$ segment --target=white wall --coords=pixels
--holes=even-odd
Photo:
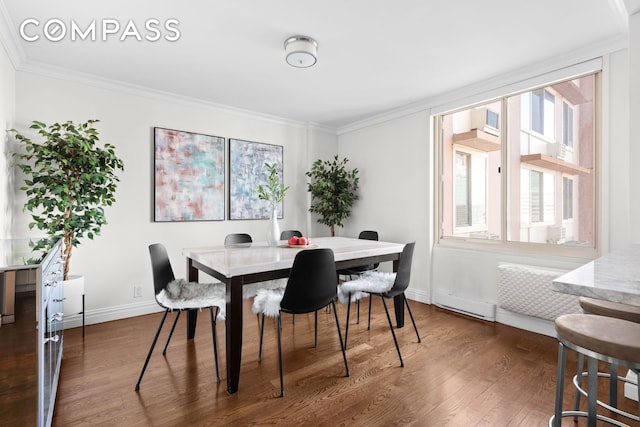
[[[102,120],[97,125],[102,142],[114,143],[117,154],[124,160],[125,170],[121,173],[115,204],[105,210],[108,223],[94,241],[86,240],[73,251],[70,273],[86,275],[86,307],[88,323],[135,314],[155,307],[147,245],[162,241],[167,247],[177,277],[184,277],[186,264],[180,250],[184,247],[221,244],[226,234],[234,232],[247,232],[257,240],[266,240],[267,220],[157,223],[152,222],[153,184],[153,130],[155,126],[280,145],[284,146],[284,183],[292,188],[285,201],[285,217],[279,221],[281,229],[296,228],[307,234],[309,221],[305,173],[309,168],[309,157],[327,150],[335,152],[337,136],[277,122],[222,112],[202,106],[125,93],[18,71],[15,122],[14,126],[25,132],[33,119],[49,123],[66,120],[83,121],[94,118]],[[16,189],[19,200],[14,207],[13,233],[15,237],[28,235],[27,223],[29,218],[20,212],[25,196]],[[133,299],[133,285],[143,285],[144,299]]]
[[[432,204],[433,160],[429,146],[431,137],[428,121],[428,105],[423,112],[341,134],[339,141],[339,155],[349,157],[362,172],[362,201],[356,205],[355,214],[341,233],[354,236],[363,228],[374,228],[380,230],[382,239],[408,241],[417,235],[417,259],[410,289],[415,299],[433,301],[437,291],[473,301],[495,303],[497,298],[496,269],[499,262],[515,262],[570,270],[582,264],[588,260],[538,255],[506,253],[493,250],[473,250],[437,245],[431,246],[433,227]],[[640,145],[629,143],[630,116],[640,115],[640,92],[635,100],[632,92],[631,97],[632,109],[629,108],[629,79],[640,72],[640,52],[637,59],[638,65],[629,65],[628,52],[624,50],[605,56],[603,76],[603,120],[601,176],[601,189],[602,247],[606,252],[639,241],[637,229],[629,219],[640,217],[640,199],[636,183],[640,181],[640,169],[633,166],[640,163]],[[456,98],[448,100],[445,94],[437,100],[442,103],[454,102]],[[635,120],[636,133],[640,131],[640,122]],[[640,39],[636,34],[636,43],[640,46]],[[422,292],[428,293],[428,298],[423,297]]]
[[[629,155],[630,169],[628,185],[630,186],[629,200],[631,205],[630,213],[630,217],[634,219],[634,226],[628,230],[633,242],[640,242],[640,227],[637,226],[637,220],[640,216],[640,168],[638,167],[640,156],[640,143],[637,142],[640,135],[640,90],[640,61],[640,12],[630,17],[629,22],[629,72],[628,76],[629,86],[629,102],[628,117],[630,141],[634,141],[630,145]]]
[[[3,132],[0,136],[0,238],[11,238],[11,220],[13,216],[13,190],[14,184],[13,180],[14,174],[11,165],[11,148],[9,144],[9,135],[6,131],[11,128],[14,121],[15,89],[15,71],[2,45],[0,43],[0,132]]]
[[[400,242],[416,241],[413,264],[410,296],[414,299],[430,303],[430,263],[432,240],[432,211],[431,207],[432,191],[431,178],[430,119],[428,111],[424,111],[340,135],[339,142],[339,156],[349,158],[349,168],[358,168],[360,180],[359,199],[354,206],[352,215],[345,223],[344,229],[337,228],[337,235],[356,237],[360,231],[369,229],[378,231],[380,240]]]

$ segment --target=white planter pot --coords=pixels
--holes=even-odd
[[[63,280],[64,294],[64,312],[65,316],[69,316],[79,314],[83,312],[84,280],[84,276],[76,275],[69,275],[69,279],[64,281]]]

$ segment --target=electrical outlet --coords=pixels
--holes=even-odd
[[[134,298],[141,298],[142,296],[142,286],[140,285],[134,285]]]

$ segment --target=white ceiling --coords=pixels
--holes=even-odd
[[[640,10],[640,0],[445,0],[317,0],[200,0],[110,1],[64,0],[0,0],[1,38],[17,69],[47,73],[62,72],[72,78],[92,79],[172,94],[180,97],[336,130],[371,117],[421,102],[456,89],[552,60],[627,43],[627,16]],[[68,36],[58,43],[41,38],[29,43],[19,36],[18,27],[27,18],[37,19],[41,25],[27,27],[29,35],[42,34],[43,24],[52,19],[61,19],[69,28],[73,19],[83,29],[94,19],[99,25],[106,19],[116,19],[124,28],[104,42],[98,29],[98,40],[71,41]],[[285,64],[283,41],[296,33],[316,38],[319,45],[317,65],[307,69],[297,69]],[[118,40],[128,21],[132,20],[143,37],[151,34],[143,27],[149,18],[179,20],[180,39],[176,41],[137,41],[134,37]]]

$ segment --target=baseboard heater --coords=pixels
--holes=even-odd
[[[452,295],[439,292],[436,292],[435,299],[435,305],[441,308],[449,310],[480,319],[495,322],[496,304],[472,300]]]
[[[553,291],[552,281],[566,271],[536,266],[518,264],[500,263],[497,269],[497,304],[499,308],[515,313],[545,319],[553,322],[558,316],[568,313],[582,313],[577,296],[565,294]]]

